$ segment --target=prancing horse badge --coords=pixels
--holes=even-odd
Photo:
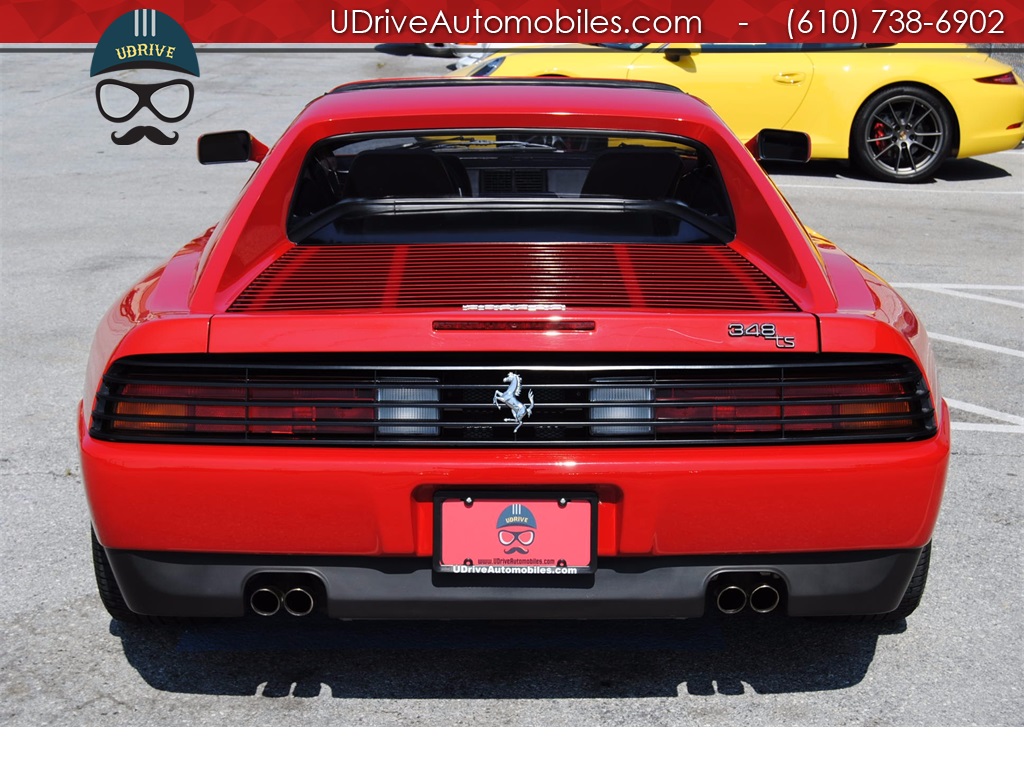
[[[496,389],[492,402],[500,409],[502,405],[509,406],[513,418],[504,418],[505,423],[516,422],[514,433],[522,426],[524,419],[532,415],[534,404],[534,395],[532,390],[528,391],[529,405],[522,403],[518,398],[521,392],[522,384],[522,377],[511,371],[502,381],[509,385],[504,392]]]

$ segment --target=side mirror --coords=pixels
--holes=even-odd
[[[204,165],[211,164],[232,163],[252,161],[259,163],[269,151],[268,147],[244,130],[232,131],[204,134],[199,137],[197,144],[197,153],[199,162]]]
[[[763,129],[747,142],[746,146],[758,161],[775,161],[805,163],[809,161],[811,154],[811,147],[810,138],[806,133],[777,129]]]

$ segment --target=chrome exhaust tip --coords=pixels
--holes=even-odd
[[[300,587],[296,587],[289,590],[283,597],[282,602],[285,609],[290,615],[299,617],[309,615],[313,610],[315,606],[315,602],[313,597],[310,592]]]
[[[724,614],[736,614],[743,610],[747,603],[747,594],[743,589],[735,585],[728,585],[717,592],[716,599],[716,604],[719,610]]]
[[[282,595],[280,591],[271,587],[265,587],[254,590],[251,595],[249,603],[252,610],[257,614],[261,616],[273,616],[278,612],[282,604]]]
[[[749,599],[751,609],[757,613],[762,614],[766,614],[775,610],[780,605],[780,593],[776,588],[768,584],[761,584],[753,589],[750,594]]]

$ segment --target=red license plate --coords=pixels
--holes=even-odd
[[[596,560],[596,497],[586,495],[528,497],[467,494],[440,495],[435,498],[435,570],[460,574],[508,575],[523,574],[548,575],[569,575],[593,573]]]

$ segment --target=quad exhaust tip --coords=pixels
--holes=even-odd
[[[747,603],[747,595],[745,591],[738,586],[733,584],[725,587],[718,592],[716,598],[716,605],[723,614],[736,614],[743,610]]]
[[[761,584],[753,589],[749,596],[750,608],[757,613],[766,614],[772,612],[779,606],[780,600],[780,594],[776,588],[768,584]]]
[[[300,587],[296,587],[289,590],[282,599],[283,606],[289,615],[300,617],[309,615],[313,610],[315,606],[315,602],[313,597],[310,592]]]
[[[250,597],[250,606],[255,613],[261,616],[272,616],[279,612],[282,605],[283,594],[279,590],[273,587],[263,587],[253,591]]]

